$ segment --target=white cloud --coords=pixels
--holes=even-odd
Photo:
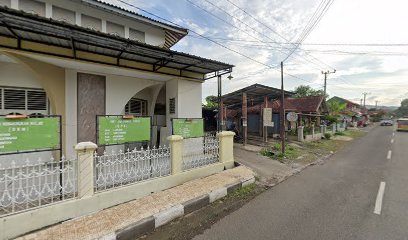
[[[240,29],[235,28],[194,7],[186,1],[173,1],[155,0],[151,1],[131,0],[136,4],[163,14],[174,21],[199,33],[213,38],[217,41],[251,58],[269,65],[277,65],[289,51],[276,44],[270,43],[256,43],[258,38],[264,42],[285,41],[271,30],[272,29],[287,39],[294,41],[302,31],[305,25],[312,15],[320,1],[289,0],[285,1],[267,0],[232,0],[235,4],[241,7],[267,25],[269,29],[244,13],[225,0],[210,0],[216,7],[204,1],[190,0]],[[401,99],[408,96],[407,90],[408,56],[381,56],[369,54],[351,55],[347,52],[408,52],[408,47],[367,47],[303,45],[303,49],[310,50],[314,58],[301,51],[296,52],[285,66],[285,72],[295,75],[307,80],[307,82],[287,76],[285,78],[285,88],[292,89],[299,84],[307,84],[320,89],[323,83],[322,71],[331,70],[329,66],[336,68],[337,73],[329,76],[328,85],[329,94],[352,99],[360,99],[363,91],[369,91],[383,104],[398,105]],[[398,26],[408,21],[407,8],[408,2],[401,0],[394,0],[390,2],[379,0],[341,0],[334,3],[316,28],[305,41],[306,44],[315,43],[408,43],[408,28]],[[266,67],[208,41],[199,39],[195,36],[183,38],[173,49],[237,65],[233,73],[234,79],[230,82],[224,80],[224,92],[235,90],[253,83],[260,83],[280,88],[280,73],[274,70],[263,71]],[[203,96],[216,93],[216,80],[210,80],[203,85]],[[218,38],[229,38],[250,40],[256,42],[228,42]],[[248,44],[261,46],[249,47]]]

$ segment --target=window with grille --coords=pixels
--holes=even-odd
[[[170,114],[174,114],[176,113],[176,109],[175,98],[170,98],[169,101],[169,112]]]
[[[125,114],[140,116],[143,116],[147,115],[147,101],[145,100],[136,98],[132,98],[125,106]]]
[[[5,88],[0,88],[0,110],[38,110],[45,111],[48,109],[47,98],[45,91],[41,90],[25,89]]]

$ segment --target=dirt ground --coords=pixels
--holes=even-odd
[[[258,184],[252,184],[238,190],[222,199],[219,200],[199,210],[184,216],[169,223],[144,236],[143,236],[138,239],[155,240],[189,240],[200,234],[210,227],[219,220],[233,212],[241,207],[267,189],[263,186]]]

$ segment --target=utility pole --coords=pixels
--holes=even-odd
[[[375,103],[375,107],[376,111],[378,107],[378,102],[380,101],[376,100]]]
[[[327,71],[325,72],[323,71],[320,73],[324,74],[324,96],[326,96],[327,80],[327,75],[332,73],[336,73],[336,69],[335,68],[333,72]]]
[[[285,96],[284,91],[283,72],[283,62],[281,62],[281,105],[280,124],[280,128],[281,145],[282,155],[286,154],[285,153],[285,115],[284,98]]]
[[[366,95],[371,94],[367,92],[365,92],[363,93],[364,97],[363,103],[364,109],[366,106]]]
[[[360,106],[363,106],[363,99],[361,97],[360,102]]]

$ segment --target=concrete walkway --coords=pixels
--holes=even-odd
[[[234,144],[234,153],[235,161],[252,169],[256,172],[261,182],[267,185],[273,185],[281,181],[295,173],[295,169],[293,169],[289,166],[280,162],[261,155],[259,152],[262,148],[257,146],[251,145],[247,145],[244,147],[240,144]]]
[[[114,239],[119,238],[118,232],[146,219],[149,218],[153,219],[153,227],[164,224],[171,220],[171,213],[176,213],[172,210],[177,210],[177,217],[188,213],[186,203],[198,198],[206,195],[210,202],[226,195],[231,189],[235,189],[250,182],[254,182],[254,174],[248,167],[240,166],[208,177],[191,181],[176,187],[135,200],[103,210],[93,214],[64,222],[60,224],[47,228],[19,238],[24,240],[31,239],[63,240],[68,239]],[[184,206],[184,209],[179,209],[179,207]]]

